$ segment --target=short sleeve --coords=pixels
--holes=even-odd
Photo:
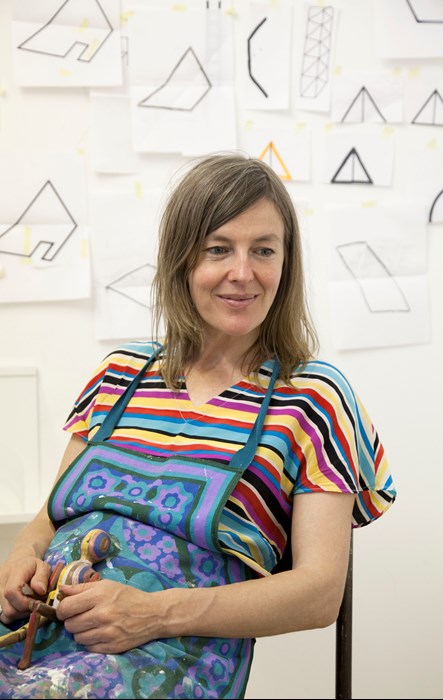
[[[297,379],[299,389],[306,398],[306,407],[303,420],[298,420],[299,434],[296,438],[299,452],[299,467],[292,495],[309,492],[327,491],[357,494],[353,515],[353,527],[362,527],[379,518],[393,504],[397,493],[393,481],[387,456],[378,434],[364,406],[342,373],[333,365],[319,361],[310,363]]]

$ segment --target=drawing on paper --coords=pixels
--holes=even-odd
[[[212,88],[212,84],[202,65],[193,49],[189,47],[177,63],[163,84],[138,103],[138,107],[184,111],[192,111]]]
[[[52,183],[49,179],[34,197],[15,223],[0,234],[0,253],[2,253],[30,258],[39,255],[41,260],[53,261],[62,248],[77,228],[77,224],[64,202]]]
[[[151,309],[147,295],[147,291],[152,284],[154,274],[156,269],[154,265],[147,263],[139,267],[133,269],[106,285],[106,289],[116,293],[141,306]]]
[[[110,22],[98,0],[66,0],[45,24],[20,44],[17,48],[24,50],[65,59],[76,47],[80,52],[77,57],[78,61],[90,62],[114,31]],[[74,24],[73,17],[78,17],[78,22]]]
[[[358,121],[362,122],[367,121],[385,122],[387,121],[370,93],[364,85],[359,91],[343,115],[340,121],[342,122],[351,121]]]
[[[441,0],[406,0],[407,3],[417,23],[443,23],[443,9]]]
[[[410,312],[411,308],[404,293],[395,278],[382,260],[366,241],[357,241],[349,243],[337,245],[336,250],[343,263],[358,285],[366,306],[371,313],[392,312]]]
[[[411,122],[412,124],[416,124],[432,126],[443,126],[443,100],[440,92],[436,89],[431,94],[420,109]]]
[[[338,184],[373,184],[373,181],[356,149],[353,146],[331,179],[331,183]]]
[[[329,80],[331,43],[334,12],[334,7],[319,8],[314,6],[309,6],[302,64],[300,87],[300,96],[308,98],[316,98],[325,88]]]
[[[429,214],[429,223],[443,222],[443,189],[437,195],[434,200],[431,207]]]
[[[268,98],[268,94],[263,87],[255,77],[254,75],[252,63],[253,59],[252,40],[263,25],[267,20],[266,16],[256,27],[249,36],[247,40],[248,69],[249,76],[253,82],[258,88],[266,98]]]
[[[281,179],[291,181],[292,177],[288,169],[278,151],[276,148],[274,143],[271,140],[259,156],[259,159],[264,161],[268,163],[277,173]]]

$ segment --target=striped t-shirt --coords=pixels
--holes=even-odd
[[[294,371],[291,387],[277,379],[255,457],[232,492],[224,508],[220,524],[219,541],[223,551],[229,552],[246,562],[259,574],[267,575],[280,560],[288,538],[294,495],[307,492],[331,491],[357,494],[353,515],[353,527],[361,527],[375,520],[389,508],[396,495],[387,459],[377,433],[361,402],[342,373],[332,364],[316,360],[310,362],[300,371]],[[191,403],[185,385],[176,394],[167,388],[159,373],[159,355],[149,367],[108,442],[155,456],[183,455],[226,462],[246,442],[260,408],[272,369],[271,361],[263,363],[259,373],[260,386],[251,375],[197,408]],[[107,413],[152,353],[154,347],[145,341],[135,341],[123,345],[105,357],[75,402],[64,428],[87,440],[92,440]]]

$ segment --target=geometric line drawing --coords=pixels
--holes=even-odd
[[[259,156],[259,160],[265,160],[265,156],[268,155],[266,161],[275,171],[274,157],[276,158],[280,167],[282,171],[279,175],[282,180],[292,180],[292,177],[288,169],[283,161],[274,144],[271,140]]]
[[[49,179],[30,202],[17,221],[0,234],[0,253],[4,253],[29,258],[36,254],[38,249],[43,253],[40,260],[53,261],[77,227],[77,224]],[[42,220],[43,216],[45,220],[45,224],[35,224],[35,220]]]
[[[429,223],[436,222],[443,222],[443,188],[437,195],[434,200],[431,207],[429,214]]]
[[[437,4],[434,0],[406,0],[407,3],[417,23],[443,23],[443,7],[441,6],[441,2]]]
[[[313,6],[309,6],[300,83],[300,93],[302,97],[315,98],[320,94],[328,82],[334,8],[330,7],[320,9]]]
[[[90,62],[114,30],[98,0],[65,0],[52,17],[39,29],[20,44],[17,48],[38,53],[64,58],[77,47],[81,49],[81,53],[76,58],[80,61]],[[79,19],[78,23],[73,23],[73,12]],[[78,40],[80,30],[82,35],[82,41]]]
[[[359,91],[344,114],[340,121],[343,122],[347,121],[348,116],[353,116],[356,112],[360,114],[358,121],[363,122],[367,117],[369,121],[374,112],[380,116],[382,122],[386,122],[387,121],[381,112],[368,90],[363,86]],[[376,117],[375,121],[381,121]]]
[[[260,90],[265,97],[268,98],[268,94],[255,78],[253,74],[252,67],[252,56],[251,45],[252,39],[257,32],[267,20],[266,16],[257,26],[252,32],[248,38],[247,43],[248,67],[248,72],[251,79]]]
[[[331,183],[344,184],[374,184],[360,157],[356,149],[352,148],[335,173],[331,180]]]
[[[137,304],[149,309],[152,309],[146,299],[146,291],[152,285],[153,277],[156,267],[147,263],[128,272],[106,285],[105,289],[109,290],[118,294]]]
[[[416,124],[439,126],[443,126],[443,100],[440,92],[436,89],[431,94],[413,119],[411,123]]]
[[[185,111],[192,111],[208,93],[212,86],[211,82],[191,46],[185,52],[173,69],[163,84],[162,84],[137,104],[141,107]]]
[[[359,287],[368,310],[372,313],[395,312],[410,312],[411,308],[402,290],[386,265],[366,241],[356,241],[351,243],[338,245],[336,249],[343,263],[357,283]]]

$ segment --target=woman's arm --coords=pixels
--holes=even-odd
[[[352,511],[355,498],[354,494],[322,493],[307,493],[298,495],[294,499],[292,534],[293,570],[256,580],[218,587],[187,591],[189,600],[173,602],[165,620],[167,635],[186,634],[209,636],[248,637],[268,636],[281,633],[325,627],[336,621],[343,595],[349,556]]]
[[[65,597],[58,606],[57,615],[79,643],[83,644],[91,651],[116,654],[154,639],[179,636],[252,637],[269,636],[288,632],[325,627],[333,623],[337,618],[344,590],[350,548],[351,517],[355,496],[351,494],[325,493],[310,493],[295,496],[292,532],[293,570],[258,579],[226,585],[206,588],[174,589],[149,593],[108,580],[63,587]]]
[[[29,597],[22,595],[22,586],[26,582],[37,595],[42,595],[46,594],[50,573],[50,567],[42,561],[45,552],[54,534],[54,528],[47,514],[47,499],[39,512],[19,533],[12,545],[7,558],[0,568],[0,604],[3,610],[2,621],[8,623],[23,616],[29,612]],[[56,479],[61,475],[73,460],[77,456],[82,452],[85,446],[85,441],[74,435],[70,439],[63,455]]]

